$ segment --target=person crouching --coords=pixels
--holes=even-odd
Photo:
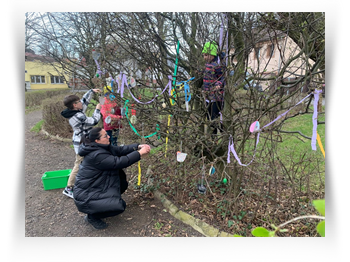
[[[76,182],[74,186],[74,200],[77,207],[80,212],[87,214],[84,219],[96,229],[103,229],[108,226],[102,219],[108,217],[115,216],[123,212],[127,205],[120,195],[124,193],[128,186],[126,175],[123,169],[132,165],[140,160],[142,156],[150,153],[150,146],[145,144],[141,145],[136,143],[123,146],[114,146],[110,145],[109,137],[106,131],[99,127],[92,128],[88,136],[83,138],[79,150],[79,155],[84,156],[84,159],[80,166],[79,171],[76,177]]]

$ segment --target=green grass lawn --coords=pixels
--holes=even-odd
[[[311,140],[307,139],[303,137],[298,134],[282,134],[283,143],[280,145],[281,150],[293,149],[297,155],[306,151],[312,151],[311,146]],[[302,115],[295,118],[288,119],[285,124],[283,128],[284,131],[298,131],[306,136],[311,137],[313,132],[312,114],[307,115]],[[326,150],[325,145],[325,124],[317,125],[317,132],[321,139],[324,150]],[[317,142],[317,148],[316,153],[323,158],[323,155]],[[318,118],[319,121],[325,121],[325,114],[320,114]]]
[[[279,141],[279,142],[271,144],[271,136],[267,133],[262,132],[260,136],[259,142],[255,159],[260,162],[266,162],[269,155],[269,150],[272,146],[276,146],[275,157],[279,157],[287,169],[302,161],[301,167],[307,167],[307,169],[303,171],[298,170],[297,172],[323,173],[323,178],[325,173],[325,159],[317,141],[316,142],[316,151],[312,150],[311,143],[311,139],[306,138],[297,133],[281,133],[273,132],[273,139]],[[313,124],[312,120],[313,114],[313,110],[311,109],[309,114],[300,115],[286,120],[281,130],[291,132],[299,132],[310,138],[312,137],[313,129]],[[250,138],[245,145],[245,160],[242,162],[245,164],[249,162],[253,156],[255,145],[255,139]],[[317,132],[320,137],[324,151],[326,151],[325,144],[325,124],[319,124],[317,127]],[[325,113],[319,114],[318,119],[321,123],[325,121]],[[261,121],[261,126],[267,125],[266,121]],[[280,120],[273,124],[279,124]]]

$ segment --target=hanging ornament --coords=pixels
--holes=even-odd
[[[102,106],[103,104],[104,106],[105,100],[103,96],[100,96],[99,98],[99,102]]]
[[[112,119],[110,118],[112,117],[108,116],[105,118],[105,123],[108,124],[110,124]]]
[[[134,104],[132,104],[132,110],[131,108],[132,115],[130,119],[130,121],[133,125],[136,124],[137,121],[136,116],[136,110],[134,108]]]
[[[212,176],[215,172],[215,168],[212,166],[214,165],[212,165],[209,171],[209,175]]]
[[[201,194],[205,194],[206,192],[206,188],[203,183],[204,183],[205,169],[204,165],[203,163],[202,170],[201,184],[198,184],[198,192]]]
[[[227,184],[227,179],[225,177],[222,182],[225,184]]]
[[[260,129],[260,125],[258,121],[256,121],[252,123],[249,130],[250,130],[251,133],[258,132]]]
[[[121,117],[123,118],[126,114],[126,109],[124,107],[120,107]]]
[[[184,161],[186,158],[187,154],[186,153],[182,153],[179,151],[177,151],[177,161],[180,162],[184,162]]]
[[[130,76],[129,78],[128,76],[128,80],[127,83],[128,81],[128,86],[132,88],[136,86],[136,82],[134,78]]]
[[[162,104],[163,109],[164,108],[166,108],[166,105],[164,101]]]
[[[94,60],[98,60],[101,54],[99,53],[94,49],[92,51],[92,56]]]
[[[130,119],[131,124],[133,124],[133,125],[137,123],[137,120],[135,115],[132,115]]]

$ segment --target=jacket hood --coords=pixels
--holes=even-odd
[[[99,144],[95,142],[91,142],[90,144],[83,144],[85,143],[80,144],[79,149],[79,155],[81,156],[85,156],[94,151],[96,151],[102,148],[106,150],[109,150],[110,144],[106,145],[102,144]]]
[[[76,114],[77,113],[81,111],[79,110],[74,110],[67,108],[61,112],[61,115],[66,118],[70,118]]]

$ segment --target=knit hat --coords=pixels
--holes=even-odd
[[[214,56],[217,56],[218,46],[216,42],[212,41],[208,42],[206,42],[203,48],[203,49],[202,53],[206,53]]]

